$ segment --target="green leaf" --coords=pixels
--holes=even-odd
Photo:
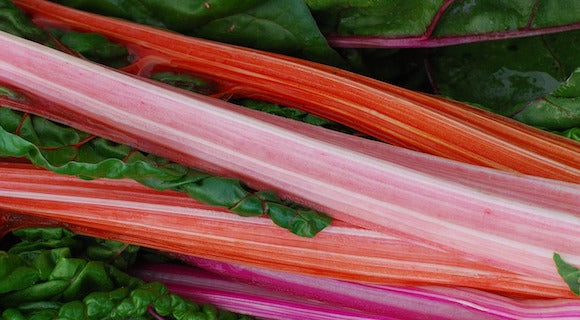
[[[479,43],[434,49],[430,58],[432,70],[431,75],[441,94],[457,100],[484,106],[499,114],[515,118],[529,124],[551,130],[563,131],[578,126],[578,99],[575,93],[578,80],[575,70],[580,60],[580,31],[536,37]],[[568,76],[574,73],[568,80]]]
[[[140,247],[135,245],[131,245],[116,241],[99,239],[84,236],[83,241],[85,245],[84,256],[88,259],[106,262],[121,270],[126,270],[135,263]]]
[[[12,308],[8,308],[2,312],[2,320],[26,320],[26,318],[19,310]]]
[[[100,261],[88,261],[81,259],[61,259],[55,267],[49,279],[65,279],[71,282],[62,293],[62,301],[72,301],[81,299],[91,292],[96,291],[111,291],[114,287],[114,282],[109,276],[104,263]]]
[[[304,1],[298,0],[246,0],[240,1],[218,0],[180,0],[168,1],[146,0],[61,0],[56,2],[80,9],[123,18],[144,24],[165,28],[186,34],[224,42],[292,55],[332,65],[345,65],[343,60],[327,43]]]
[[[14,291],[3,296],[2,300],[2,305],[12,307],[22,303],[51,300],[59,297],[59,296],[69,285],[69,280],[50,280],[48,281],[35,283],[35,284],[18,291]]]
[[[0,295],[29,287],[40,279],[40,273],[34,268],[27,265],[24,259],[16,255],[0,251]]]
[[[196,76],[189,74],[173,72],[156,72],[151,75],[150,78],[157,81],[182,89],[206,95],[217,93],[217,85],[210,80],[206,80],[201,77]]]
[[[557,268],[558,272],[562,278],[568,285],[571,291],[576,294],[580,296],[580,269],[565,262],[558,253],[553,253],[553,259]]]
[[[558,134],[576,141],[579,141],[580,143],[580,127],[576,127],[563,131],[560,132],[556,131],[554,133]]]
[[[156,17],[155,17],[153,12],[140,1],[110,0],[53,0],[53,1],[64,5],[98,13],[105,15],[113,16],[135,21],[139,23],[165,28],[164,23]]]
[[[305,0],[318,18],[324,31],[328,32],[332,31],[342,35],[380,35],[399,36],[422,35],[445,0],[426,1],[422,0],[360,0],[356,1],[340,0]]]
[[[462,35],[521,30],[528,28],[532,29],[567,25],[580,22],[580,2],[565,0],[540,1],[534,0],[477,0],[475,1],[456,1],[445,11],[435,31],[435,35]]]
[[[545,96],[541,97],[521,106],[519,110],[513,115],[514,119],[527,124],[551,130],[562,130],[580,126],[580,68],[577,68],[569,78],[551,93]]]
[[[580,32],[576,31],[555,35],[471,44],[437,49],[433,51],[430,59],[433,69],[432,75],[442,95],[449,96],[458,100],[472,102],[486,106],[503,115],[513,114],[516,104],[526,103],[549,93],[556,89],[577,66],[580,56]]]
[[[81,241],[75,238],[75,234],[64,228],[23,228],[13,231],[13,235],[20,239],[20,241],[11,247],[7,252],[14,254],[22,255],[28,252],[37,252],[41,250],[53,249],[57,249],[65,247],[70,249],[74,252],[79,252],[83,245]],[[36,257],[28,257],[32,259]]]
[[[312,237],[330,223],[330,218],[322,213],[302,208],[297,209],[289,207],[276,197],[262,197],[262,193],[250,189],[239,180],[223,177],[217,177],[201,171],[183,166],[153,155],[142,153],[128,146],[114,143],[33,115],[30,116],[7,108],[0,108],[0,157],[26,157],[35,165],[61,174],[74,175],[87,179],[108,178],[130,178],[150,187],[160,190],[173,190],[185,193],[192,198],[204,203],[227,208],[243,216],[269,215],[277,225],[281,225],[301,236]],[[275,215],[270,215],[267,209],[269,205],[278,205],[289,210],[281,210]],[[259,201],[259,205],[245,206],[247,200]]]
[[[57,227],[51,228],[46,227],[42,228],[23,228],[15,230],[12,233],[16,236],[23,241],[37,241],[44,242],[52,240],[59,240],[71,238],[75,236],[74,233],[64,228]],[[14,247],[12,249],[14,252]]]
[[[63,305],[59,310],[57,319],[68,320],[81,320],[86,319],[85,312],[85,307],[81,301],[73,301]]]
[[[162,283],[146,283],[104,262],[87,259],[86,253],[81,250],[71,256],[72,248],[66,247],[55,249],[36,249],[26,252],[22,248],[49,248],[55,245],[55,241],[74,238],[82,241],[84,247],[90,248],[96,245],[117,250],[129,246],[117,242],[80,236],[61,228],[38,227],[19,229],[12,233],[18,242],[9,247],[8,252],[0,251],[0,320],[48,320],[57,319],[66,320],[133,319],[150,319],[149,311],[150,307],[164,317],[169,316],[173,319],[254,319],[229,312],[223,312],[210,305],[200,306],[169,292]],[[37,267],[43,269],[48,268],[49,277],[39,277]],[[40,266],[39,260],[53,260],[44,265]],[[17,250],[18,254],[10,253]],[[44,274],[46,269],[39,272]]]
[[[457,35],[487,33],[496,31],[513,30],[525,27],[534,8],[534,4],[535,0],[496,0],[492,1],[486,0],[480,0],[478,1],[458,1],[448,8],[442,18],[437,28],[436,33],[440,35],[445,34]]]
[[[55,48],[56,44],[45,31],[38,27],[18,8],[9,0],[0,0],[0,30],[14,35],[40,43],[47,46]]]
[[[22,252],[18,255],[27,261],[29,265],[37,269],[40,275],[40,280],[44,281],[48,280],[57,263],[62,259],[71,257],[71,249],[67,247],[60,247],[62,248],[37,250]]]
[[[335,65],[345,65],[337,53],[328,46],[326,40],[320,32],[308,8],[303,1],[291,0],[267,0],[252,8],[215,19],[196,30],[192,30],[191,34],[197,36],[223,42],[236,44],[269,51],[277,52],[300,57],[319,62]]]
[[[51,33],[65,46],[89,60],[115,68],[120,68],[130,64],[128,50],[122,45],[114,43],[102,35],[94,33],[86,33],[70,31],[51,30]]]
[[[358,133],[353,129],[335,122],[314,115],[301,110],[272,103],[260,100],[250,99],[238,99],[230,101],[231,102],[252,109],[283,117],[330,129],[351,134]]]
[[[545,29],[547,33],[551,27],[563,27],[580,22],[580,1],[560,0],[541,1],[531,0],[468,0],[454,1],[445,9],[446,1],[442,0],[425,1],[421,0],[306,0],[325,32],[341,35],[361,35],[384,36],[389,38],[422,37],[471,37],[477,39],[477,35],[509,32],[510,36],[517,37],[529,30]],[[434,28],[433,33],[429,34],[429,27]]]
[[[62,307],[62,303],[54,301],[39,301],[37,302],[25,303],[18,306],[19,311],[28,314],[32,314],[37,315],[39,314],[48,315],[47,319],[52,319],[51,316],[55,315],[60,308]]]

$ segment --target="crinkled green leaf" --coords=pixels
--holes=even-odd
[[[116,284],[108,274],[108,271],[103,262],[97,261],[89,261],[79,258],[61,257],[54,266],[48,278],[25,288],[7,293],[3,296],[0,305],[9,306],[14,306],[24,303],[39,301],[57,300],[62,302],[66,302],[81,299],[89,293],[93,291],[109,291],[115,288]]]
[[[135,263],[140,248],[137,246],[123,243],[117,241],[100,239],[89,237],[85,237],[83,240],[85,247],[83,256],[90,260],[104,261],[122,270],[126,270]]]
[[[553,253],[553,259],[557,268],[558,272],[562,278],[568,285],[571,291],[575,294],[580,296],[580,269],[566,262],[562,258],[558,253]]]
[[[104,262],[122,270],[127,270],[135,261],[139,252],[140,247],[116,241],[79,236],[66,229],[54,227],[54,228],[45,227],[31,228],[20,228],[11,233],[19,241],[11,246],[7,253],[15,254],[24,259],[30,265],[34,266],[41,271],[41,279],[47,279],[57,263],[62,258],[69,258],[73,255],[90,260]],[[115,282],[119,283],[125,280],[116,278]]]
[[[342,59],[326,42],[304,1],[300,0],[246,0],[240,1],[218,0],[209,1],[197,0],[158,1],[154,0],[60,0],[55,2],[89,11],[123,18],[141,23],[165,28],[186,34],[229,43],[296,56],[333,65],[344,65]]]
[[[150,154],[144,154],[128,146],[114,143],[33,115],[29,115],[6,108],[0,108],[0,157],[27,157],[33,164],[62,174],[75,175],[85,179],[108,178],[130,178],[150,187],[160,190],[174,190],[185,193],[192,198],[204,203],[227,208],[243,216],[267,215],[276,223],[301,236],[312,237],[330,223],[331,218],[321,213],[306,209],[289,207],[276,197],[264,197],[264,193],[253,191],[243,184],[240,180],[213,176],[207,173],[180,165]],[[275,212],[267,209],[272,205],[280,206],[287,209]],[[241,205],[249,201],[259,202],[259,206]]]
[[[527,124],[551,130],[560,130],[577,127],[580,127],[580,68],[577,68],[569,78],[551,93],[545,96],[536,99],[528,103],[518,106],[520,108],[513,116],[514,119]]]
[[[86,237],[81,237],[63,228],[38,227],[20,229],[13,232],[13,236],[18,240],[5,252],[0,250],[0,307],[12,307],[2,313],[5,316],[28,319],[54,319],[55,314],[60,319],[94,319],[140,317],[147,315],[147,308],[154,305],[161,296],[170,296],[173,303],[167,306],[169,313],[188,311],[200,311],[202,308],[177,296],[170,295],[167,289],[160,283],[147,284],[102,261],[87,259],[85,250],[71,250],[63,240],[72,239],[80,241],[82,246],[89,249],[99,243],[117,250],[127,246],[120,243]],[[44,277],[38,275],[43,273],[49,273]],[[70,252],[77,252],[74,257]],[[31,251],[24,251],[27,247]],[[56,248],[59,244],[64,246]]]
[[[0,320],[58,320],[151,319],[150,308],[163,317],[174,319],[225,320],[252,319],[254,318],[220,310],[210,305],[199,305],[173,294],[161,283],[146,283],[121,271],[113,266],[101,261],[87,260],[82,250],[71,257],[72,248],[64,247],[53,249],[33,249],[43,247],[48,248],[52,247],[56,241],[72,238],[80,240],[85,248],[108,241],[78,236],[64,229],[39,227],[16,230],[14,235],[19,241],[12,245],[8,252],[0,251]],[[39,273],[36,269],[37,265],[35,258],[52,256],[54,261],[45,267],[49,268],[49,276],[44,278],[38,276],[28,279],[30,273]],[[106,243],[108,247],[115,248],[124,246],[117,243]],[[22,251],[26,246],[33,250],[28,252]],[[31,246],[32,242],[38,245]],[[15,254],[10,251],[20,252]]]
[[[32,242],[37,242],[44,247],[48,247],[46,243],[47,241],[56,240],[61,240],[71,238],[75,236],[75,234],[67,229],[63,228],[22,228],[13,231],[12,233],[17,237],[23,241]],[[20,246],[22,242],[17,246],[13,246],[11,251],[15,251],[15,248]]]
[[[24,259],[16,255],[0,251],[0,295],[14,291],[24,289],[30,286],[40,279],[40,274],[38,270],[27,265],[26,264]]]
[[[42,250],[56,249],[64,247],[70,248],[75,252],[80,251],[83,245],[80,240],[72,237],[67,237],[60,239],[46,239],[34,240],[30,241],[28,240],[24,240],[19,243],[11,248],[8,252],[15,254],[21,254],[29,252],[38,252]]]
[[[35,268],[39,271],[40,275],[40,280],[46,281],[50,278],[51,274],[58,262],[62,259],[66,258],[70,258],[72,254],[70,247],[58,247],[60,248],[50,249],[37,250],[21,252],[18,255],[27,261],[29,265]],[[8,253],[13,253],[11,249]]]
[[[558,132],[559,131],[553,132],[555,133],[571,139],[580,142],[580,127],[576,127],[567,130]]]
[[[18,306],[18,310],[24,313],[37,315],[42,314],[53,316],[61,308],[63,304],[61,302],[51,301],[39,301],[37,302],[33,302],[21,304]],[[49,317],[48,319],[53,319]]]
[[[71,301],[81,299],[92,291],[111,291],[115,286],[115,284],[111,278],[109,278],[107,270],[104,263],[100,261],[90,261],[82,265],[82,269],[78,269],[73,273],[63,275],[73,276],[71,278],[67,277],[64,279],[74,279],[66,289],[62,293],[62,301]],[[68,260],[66,259],[61,259],[57,264],[50,277],[56,277],[55,273],[63,262]]]
[[[0,0],[0,30],[30,40],[52,47],[56,47],[56,44],[46,32],[31,22],[31,20],[18,8],[9,0]]]

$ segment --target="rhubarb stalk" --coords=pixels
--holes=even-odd
[[[495,294],[466,288],[452,288],[433,286],[422,286],[418,287],[373,285],[307,276],[219,262],[185,255],[182,259],[222,277],[217,281],[225,282],[229,279],[232,287],[248,292],[241,283],[266,290],[271,294],[323,302],[331,306],[342,306],[370,314],[409,320],[429,319],[434,320],[468,319],[472,320],[479,319],[573,319],[580,316],[580,301],[572,299],[543,300],[539,299],[513,299]],[[211,276],[191,268],[166,264],[143,265],[135,271],[139,276],[152,281],[162,281],[170,287],[177,286],[185,288],[189,285],[193,287],[214,288],[219,285],[210,282]]]
[[[104,179],[87,181],[34,168],[28,164],[0,164],[0,174],[3,178],[0,184],[0,230],[9,231],[23,226],[46,225],[61,225],[75,232],[102,238],[112,238],[126,242],[181,254],[192,255],[265,268],[346,280],[379,283],[415,285],[426,284],[471,287],[520,295],[544,297],[566,297],[572,295],[561,279],[550,281],[527,275],[520,275],[469,261],[448,252],[395,236],[361,229],[337,220],[313,239],[294,236],[276,227],[264,217],[240,218],[221,209],[196,202],[179,193],[167,191],[163,192],[147,188],[133,181]]]
[[[194,167],[243,179],[257,188],[271,187],[289,199],[293,199],[347,222],[374,230],[392,232],[405,238],[426,243],[481,263],[491,264],[521,274],[534,275],[546,280],[560,280],[553,266],[552,253],[557,251],[573,264],[580,263],[578,228],[580,224],[580,192],[578,185],[546,179],[519,176],[491,171],[492,185],[499,185],[494,190],[461,181],[453,175],[435,174],[390,162],[371,154],[384,146],[378,142],[364,142],[367,152],[344,147],[352,138],[336,132],[333,136],[334,142],[317,138],[315,133],[326,130],[295,122],[274,123],[277,118],[206,97],[179,93],[12,36],[3,34],[0,43],[5,49],[0,52],[0,79],[33,97],[33,103],[20,106],[27,112],[41,115],[77,128]],[[522,184],[545,190],[546,202],[523,200],[529,197],[528,191],[517,191],[517,185]],[[468,165],[449,162],[461,171],[478,176],[481,171]]]
[[[84,12],[41,0],[19,0],[14,2],[30,13],[39,25],[99,33],[127,46],[135,56],[135,62],[123,70],[147,77],[155,69],[173,68],[202,75],[221,83],[221,92],[215,96],[240,96],[260,98],[285,105],[295,107],[346,125],[362,132],[391,143],[453,159],[496,168],[575,182],[580,181],[580,171],[577,160],[580,153],[580,144],[456,102],[450,102],[396,87],[337,69],[295,59],[191,38],[148,27]]]

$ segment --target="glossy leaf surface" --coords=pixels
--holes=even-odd
[[[529,103],[520,106],[520,108],[513,116],[514,119],[532,125],[553,130],[563,130],[580,127],[580,68],[575,70],[568,79],[551,93],[542,97],[536,99]]]
[[[578,126],[578,109],[578,100],[568,95],[565,102],[559,100],[558,93],[553,91],[565,82],[577,67],[580,60],[580,31],[568,32],[570,33],[520,39],[471,44],[437,49],[430,55],[431,74],[434,84],[441,94],[457,100],[464,101],[488,108],[495,112],[532,125],[552,130],[564,131]],[[536,100],[541,101],[549,97],[554,104],[550,107],[537,108]],[[568,81],[576,82],[576,77]],[[535,106],[527,109],[526,105]]]
[[[433,47],[498,39],[514,38],[572,30],[580,28],[580,3],[576,1],[558,0],[543,1],[539,0],[448,0],[426,1],[383,0],[379,1],[307,0],[322,24],[325,31],[331,34],[330,40],[333,45],[348,47]]]

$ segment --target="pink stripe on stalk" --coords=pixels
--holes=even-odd
[[[191,257],[183,257],[185,261],[192,262],[216,274],[208,274],[197,269],[167,264],[147,264],[136,268],[135,274],[147,281],[161,281],[170,288],[178,288],[179,294],[188,294],[198,299],[206,299],[206,290],[216,290],[221,293],[227,293],[232,297],[251,300],[245,303],[251,305],[252,296],[285,300],[316,301],[325,305],[348,309],[371,315],[395,319],[416,320],[428,319],[433,320],[464,320],[519,319],[517,320],[546,319],[570,320],[580,318],[580,301],[575,299],[529,300],[518,300],[477,290],[429,286],[417,287],[403,287],[370,285],[297,275],[229,264]],[[229,307],[227,298],[220,295],[219,299],[206,301]]]
[[[433,320],[466,319],[474,320],[481,319],[502,319],[457,301],[452,303],[443,297],[429,297],[404,287],[377,287],[358,283],[298,275],[226,263],[190,256],[178,256],[182,260],[191,264],[232,279],[270,290],[308,299],[313,299],[335,305],[351,308],[372,314],[393,316],[399,319],[418,320],[427,318]],[[163,266],[144,267],[145,272],[151,270],[156,271],[161,278],[166,273],[171,273],[171,268],[167,269]]]
[[[575,319],[580,317],[580,300],[574,299],[512,299],[499,295],[474,289],[431,286],[413,287],[386,286],[365,284],[313,277],[226,263],[190,256],[179,256],[183,261],[231,279],[274,291],[351,308],[375,314],[397,316],[409,320],[418,319],[541,319]],[[153,266],[145,268],[163,273],[167,270],[162,266]]]
[[[263,318],[285,320],[393,320],[403,319],[397,317],[371,314],[335,305],[330,305],[307,299],[287,295],[262,289],[251,285],[235,282],[200,269],[195,269],[181,266],[165,265],[147,265],[133,270],[132,274],[148,282],[158,281],[166,285],[171,292],[190,299],[195,302],[213,304],[220,308],[240,313]]]
[[[308,125],[296,123],[291,130],[264,120],[273,117],[256,113],[254,118],[242,114],[239,107],[202,96],[183,95],[7,34],[0,35],[0,79],[52,102],[40,108],[28,110],[92,133],[192,166],[241,178],[257,188],[274,188],[286,197],[326,212],[339,219],[374,230],[391,232],[449,250],[464,257],[519,273],[532,275],[548,280],[559,280],[551,258],[554,251],[560,252],[571,263],[580,265],[580,214],[580,188],[576,185],[536,179],[530,180],[530,184],[541,183],[549,185],[560,194],[567,207],[576,209],[568,211],[527,202],[500,187],[492,191],[462,184],[456,178],[433,175],[320,140],[301,133]],[[497,173],[507,180],[512,175]],[[457,167],[470,167],[456,163]]]

